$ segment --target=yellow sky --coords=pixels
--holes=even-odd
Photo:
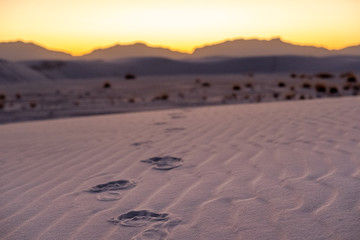
[[[322,46],[331,49],[338,49],[351,45],[360,44],[360,0],[220,0],[83,0],[0,0],[0,42],[19,40],[35,42],[50,49],[61,50],[77,55],[89,52],[95,48],[108,46],[118,43],[125,44],[142,41],[152,46],[162,46],[181,51],[190,52],[196,47],[209,43],[219,42],[226,39],[247,38],[269,39],[275,37],[280,37],[285,41],[298,44],[307,45]]]

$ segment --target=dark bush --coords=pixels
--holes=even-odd
[[[278,82],[278,87],[285,87],[287,85],[283,82]]]
[[[319,73],[315,75],[315,76],[319,78],[326,79],[333,78],[334,76],[332,74],[328,73]]]
[[[208,82],[205,82],[201,85],[204,87],[210,87],[212,85]]]
[[[6,95],[1,93],[0,94],[0,101],[5,101],[6,99]]]
[[[306,99],[304,95],[301,95],[299,99],[301,100],[305,100]]]
[[[279,96],[279,93],[273,93],[273,96],[276,100]]]
[[[106,88],[111,88],[111,83],[109,82],[104,82],[103,84],[103,88],[108,89]]]
[[[324,93],[328,90],[327,89],[326,85],[321,83],[317,83],[315,86],[316,91],[320,93]]]
[[[287,100],[290,100],[294,98],[296,96],[292,93],[288,94],[285,96],[286,101]]]
[[[128,80],[131,80],[136,79],[136,75],[134,74],[129,73],[125,74],[124,78]]]
[[[296,78],[297,76],[297,74],[293,73],[291,73],[290,76],[292,78]]]
[[[303,83],[302,87],[305,89],[310,89],[311,88],[311,84],[306,82],[307,83]]]
[[[17,100],[20,100],[22,97],[20,93],[16,93],[15,96]]]
[[[135,99],[133,98],[129,98],[128,101],[130,103],[134,103],[135,101]]]
[[[32,109],[36,108],[37,104],[34,102],[30,102],[29,105],[31,109]]]
[[[169,96],[167,93],[166,93],[159,95],[154,98],[153,101],[161,100],[166,101],[164,100],[168,100]]]
[[[241,90],[241,86],[237,84],[233,85],[232,89],[235,91],[237,91]]]
[[[353,75],[354,76],[350,76],[347,78],[347,82],[350,83],[356,83],[357,81],[356,77]]]
[[[248,82],[250,83],[246,83],[245,86],[245,87],[249,88],[253,88],[253,87],[252,83]]]
[[[337,94],[339,92],[337,87],[333,86],[329,87],[329,93],[332,94]]]

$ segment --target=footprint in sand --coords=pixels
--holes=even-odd
[[[130,239],[133,240],[147,240],[145,239],[152,240],[163,240],[168,239],[169,234],[172,229],[181,223],[181,219],[170,219],[166,222],[158,223],[154,224],[149,228],[141,232],[135,236]]]
[[[107,221],[114,223],[115,224],[119,223],[123,226],[133,227],[144,226],[150,223],[151,222],[157,222],[161,221],[165,222],[169,220],[169,214],[165,213],[157,213],[146,210],[142,210],[136,211],[134,210],[127,213],[120,215],[119,217],[113,218]]]
[[[169,156],[166,156],[162,157],[155,157],[148,159],[144,160],[140,160],[143,162],[152,164],[154,169],[161,170],[168,170],[179,167],[182,165],[183,161],[181,158],[178,158]]]
[[[98,194],[96,198],[101,201],[112,201],[120,199],[121,197],[120,193],[116,192],[118,190],[124,190],[132,188],[136,185],[136,183],[132,181],[124,180],[120,180],[116,181],[112,181],[104,184],[100,184],[93,187],[88,190],[87,191],[87,192],[94,193]]]

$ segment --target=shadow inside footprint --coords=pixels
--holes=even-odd
[[[125,226],[133,227],[144,226],[151,222],[164,221],[168,221],[169,217],[168,218],[169,214],[165,213],[158,214],[147,210],[141,210],[137,211],[131,211],[127,213],[123,214],[116,218],[113,218],[107,221],[114,223],[115,224],[119,223],[124,226]]]
[[[112,181],[104,184],[100,184],[95,186],[88,190],[88,192],[93,193],[98,193],[108,191],[113,191],[118,190],[129,189],[135,186],[136,185],[135,182],[126,180],[119,180],[117,181]]]
[[[148,159],[144,160],[140,160],[143,162],[152,164],[154,169],[161,170],[168,170],[179,167],[182,165],[183,160],[180,158],[173,157],[169,156],[164,156],[166,157],[155,157]]]

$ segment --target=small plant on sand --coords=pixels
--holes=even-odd
[[[178,96],[179,98],[184,99],[185,96],[184,93],[180,92],[179,91]]]
[[[128,99],[129,104],[130,103],[135,103],[135,98],[131,97]]]
[[[296,78],[297,76],[297,74],[295,73],[291,73],[290,76],[292,78]]]
[[[343,90],[347,91],[351,89],[352,85],[351,87],[351,84],[346,84],[343,86]]]
[[[16,99],[19,100],[22,98],[22,97],[20,93],[16,93],[15,96]]]
[[[164,94],[161,94],[153,98],[153,101],[157,101],[160,100],[164,101],[168,100],[169,96],[167,93],[162,93]]]
[[[278,99],[279,95],[279,93],[273,93],[273,97],[276,99]]]
[[[245,84],[245,87],[248,88],[252,89],[253,88],[253,84],[250,82],[249,82]]]
[[[285,95],[285,99],[288,100],[294,99],[295,95],[294,93],[289,93]]]
[[[232,88],[234,91],[238,91],[241,90],[241,86],[238,84],[234,84]]]
[[[4,108],[4,103],[1,103],[0,101],[0,110]]]
[[[131,73],[126,73],[128,74],[125,74],[124,78],[127,80],[132,80],[136,79],[136,75]]]
[[[306,82],[305,81],[302,85],[302,88],[307,89],[311,89],[311,87],[312,87],[310,83]]]
[[[35,109],[37,106],[36,102],[31,102],[30,101],[29,106],[31,109]]]
[[[300,100],[305,100],[306,99],[304,95],[300,95],[300,99],[299,97]]]
[[[347,79],[347,82],[350,83],[356,83],[357,81],[356,76],[355,75],[351,75],[353,76],[349,76]]]
[[[319,73],[315,75],[315,76],[319,78],[326,79],[333,78],[334,77],[331,73],[327,73],[323,72],[325,73]]]
[[[336,94],[340,93],[339,92],[337,87],[335,86],[330,86],[329,89],[329,93],[333,95]]]
[[[196,84],[200,84],[201,83],[201,79],[200,78],[196,78],[195,81]]]
[[[291,86],[290,89],[291,91],[295,91],[295,86]]]
[[[0,101],[5,101],[6,99],[6,95],[1,93],[0,94]]]
[[[285,87],[287,85],[283,82],[278,82],[278,87]]]
[[[203,85],[201,86],[206,87],[210,87],[212,85],[208,82],[205,82],[201,84]]]
[[[317,83],[315,86],[316,91],[319,93],[326,93],[327,89],[327,86],[325,84],[321,83]]]
[[[106,89],[111,88],[111,83],[107,81],[103,83],[103,88]]]

